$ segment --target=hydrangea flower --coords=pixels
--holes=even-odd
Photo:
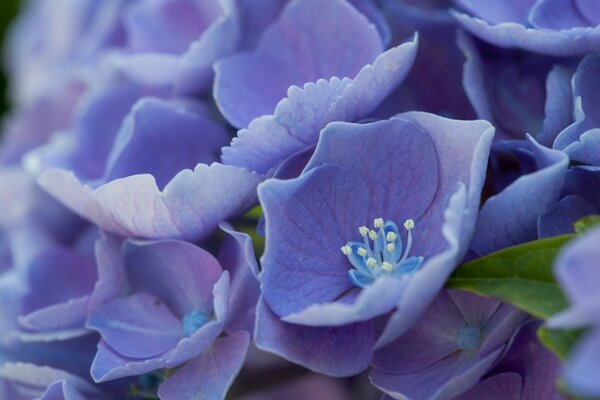
[[[118,241],[108,238],[99,242],[97,246],[100,279],[93,294],[86,326],[100,333],[102,338],[90,372],[95,381],[101,382],[125,376],[138,375],[161,369],[182,366],[159,387],[158,394],[165,399],[192,398],[193,393],[202,393],[209,398],[222,398],[241,367],[249,341],[249,335],[242,322],[256,301],[256,278],[251,274],[252,281],[248,281],[244,268],[251,272],[251,267],[247,263],[247,238],[238,235],[231,238],[230,256],[233,280],[212,255],[196,246],[183,241],[125,241],[122,253]],[[217,339],[223,331],[231,332],[229,336]]]
[[[600,238],[600,230],[596,228],[565,246],[555,263],[555,275],[570,301],[570,308],[554,316],[548,323],[551,328],[570,328],[586,326],[590,326],[591,330],[574,349],[567,360],[563,378],[569,390],[575,394],[587,397],[595,397],[600,396],[600,386],[597,377],[600,370],[599,358],[600,344],[600,315],[597,285],[600,278],[597,265],[598,253],[598,242]]]
[[[464,11],[455,11],[454,15],[460,24],[471,33],[496,46],[507,48],[518,48],[538,53],[556,56],[572,56],[600,50],[599,36],[600,10],[594,0],[518,0],[512,1],[494,0],[486,2],[478,2],[470,0],[456,0],[457,5]]]
[[[261,261],[262,302],[258,307],[256,339],[259,346],[316,370],[334,375],[346,375],[359,372],[367,366],[376,340],[372,318],[394,311],[378,343],[384,345],[406,331],[425,309],[465,251],[475,221],[484,171],[493,128],[483,121],[466,122],[449,120],[425,113],[407,113],[389,120],[365,124],[332,123],[324,130],[315,153],[299,178],[285,181],[272,179],[259,186],[259,196],[266,220],[266,249]],[[335,349],[336,343],[323,339],[335,336],[337,340],[352,341],[353,352]],[[308,354],[301,348],[314,345],[320,347],[320,352]],[[396,221],[408,230],[408,234],[398,230]],[[456,151],[460,151],[465,156],[454,157]]]
[[[528,316],[524,313],[497,301],[479,298],[469,293],[453,291],[442,291],[431,304],[419,320],[407,333],[391,344],[378,350],[375,354],[373,365],[374,369],[370,376],[372,383],[392,398],[452,399],[471,388],[502,357],[509,346],[513,337]]]

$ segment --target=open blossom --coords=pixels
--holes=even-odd
[[[389,396],[397,399],[412,398],[451,399],[467,391],[499,361],[510,346],[513,337],[527,318],[526,314],[511,307],[492,300],[478,299],[472,294],[450,291],[443,291],[436,298],[416,325],[403,336],[375,353],[374,370],[370,376],[372,382]]]
[[[261,261],[262,304],[258,307],[257,344],[318,371],[334,375],[345,375],[358,372],[367,367],[373,346],[386,344],[406,331],[426,308],[464,253],[473,228],[486,161],[493,130],[488,123],[453,121],[422,113],[408,113],[389,120],[365,124],[330,124],[322,133],[318,147],[301,176],[291,180],[269,180],[260,186],[259,195],[266,219],[266,249]],[[324,336],[350,336],[356,351],[339,353],[336,349],[321,349],[320,356],[304,354],[300,348],[314,341],[316,346],[336,346],[322,341]],[[373,328],[373,318],[389,313],[393,312],[382,335],[378,339]],[[454,145],[459,146],[463,156],[458,159],[450,157]],[[295,330],[302,341],[288,340]]]

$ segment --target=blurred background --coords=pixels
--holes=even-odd
[[[19,7],[20,0],[1,0],[0,9],[0,43],[4,44],[7,27],[16,14]],[[0,116],[5,113],[9,106],[7,99],[6,86],[6,80],[3,68],[0,72]],[[3,45],[2,48],[2,57],[3,55]]]

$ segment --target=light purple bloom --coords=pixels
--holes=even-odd
[[[494,300],[479,298],[470,293],[454,291],[442,291],[431,304],[414,327],[394,342],[376,352],[373,364],[374,370],[370,376],[374,385],[395,399],[413,398],[437,400],[451,399],[473,387],[479,380],[502,356],[510,344],[511,340],[527,317],[525,313]]]
[[[98,383],[121,377],[141,374],[164,368],[183,366],[160,386],[159,395],[165,399],[191,398],[194,393],[202,393],[208,398],[222,398],[242,365],[250,335],[244,329],[243,319],[254,306],[257,284],[253,275],[250,282],[242,268],[251,269],[247,262],[244,236],[237,236],[231,245],[230,266],[233,270],[232,288],[229,273],[223,270],[216,258],[195,245],[179,241],[125,241],[122,251],[119,242],[111,238],[104,239],[96,244],[100,278],[91,301],[87,327],[98,331],[102,337],[91,371],[92,376]],[[224,330],[231,332],[229,336],[216,340]]]
[[[371,328],[373,318],[394,311],[377,345],[384,345],[409,329],[433,298],[465,251],[474,225],[493,127],[482,121],[465,122],[449,120],[423,113],[407,113],[389,120],[362,125],[342,123],[331,124],[323,131],[316,152],[299,178],[286,181],[270,179],[258,188],[266,220],[266,249],[261,261],[263,270],[260,276],[263,297],[262,312],[259,308],[256,334],[258,345],[322,372],[335,375],[358,373],[369,362],[369,352],[376,339]],[[323,353],[319,356],[304,354],[295,348],[337,329],[348,337],[355,336],[354,346],[361,348],[360,353],[345,352],[338,356],[349,357],[356,356],[360,362],[319,366],[320,362],[335,363],[335,359]],[[278,330],[304,330],[308,332],[297,342],[274,332]],[[392,229],[396,221],[412,234],[412,246],[406,242],[408,234]],[[421,267],[411,262],[409,256],[424,257]],[[364,246],[346,243],[364,239]],[[401,243],[405,243],[409,254],[404,257]],[[374,248],[367,248],[368,241],[374,241]],[[463,156],[455,157],[458,150]]]

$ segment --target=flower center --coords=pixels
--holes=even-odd
[[[349,271],[350,280],[358,287],[364,288],[372,284],[379,276],[391,276],[399,279],[406,275],[414,272],[422,265],[423,257],[408,257],[412,244],[412,236],[411,232],[414,228],[415,224],[412,219],[407,219],[404,224],[407,235],[406,249],[402,254],[403,244],[397,227],[393,222],[389,221],[384,222],[383,218],[378,218],[373,221],[376,231],[365,226],[359,227],[359,233],[363,238],[363,242],[349,242],[341,248],[342,253],[347,256],[354,268]]]
[[[459,330],[457,338],[457,342],[460,348],[466,351],[471,351],[476,350],[480,347],[482,339],[481,330],[478,326],[466,325]]]
[[[194,333],[201,327],[209,321],[209,319],[207,315],[199,311],[194,310],[184,315],[182,323],[183,325],[183,329],[185,336],[190,336]]]

